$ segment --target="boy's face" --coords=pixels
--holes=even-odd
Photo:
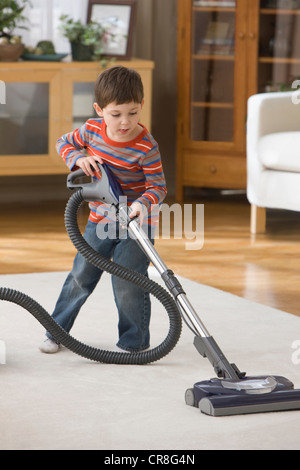
[[[115,103],[108,104],[105,108],[101,109],[97,103],[94,103],[94,109],[99,116],[104,118],[107,128],[107,136],[112,140],[119,142],[127,142],[134,139],[141,131],[140,127],[138,126],[140,119],[141,112],[143,104],[132,102],[119,105]]]

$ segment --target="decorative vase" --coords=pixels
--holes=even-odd
[[[0,47],[0,61],[10,62],[13,61],[17,61],[22,54],[24,50],[24,44],[1,44]]]
[[[93,56],[94,50],[93,46],[90,46],[84,45],[80,43],[75,42],[71,42],[71,46],[72,56],[73,61],[91,61]]]

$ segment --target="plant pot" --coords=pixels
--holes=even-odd
[[[94,50],[93,46],[87,46],[80,43],[71,42],[72,57],[73,61],[92,61]]]
[[[11,61],[17,61],[22,54],[24,50],[24,45],[22,44],[1,44],[0,47],[0,61],[10,62]]]

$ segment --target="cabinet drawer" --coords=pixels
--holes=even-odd
[[[246,189],[246,161],[244,157],[220,156],[203,156],[196,154],[186,153],[183,160],[183,184],[189,186],[216,187],[223,188]]]

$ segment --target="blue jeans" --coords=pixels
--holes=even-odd
[[[118,311],[119,317],[118,329],[119,339],[117,346],[128,351],[140,351],[149,347],[150,336],[149,329],[151,310],[150,298],[149,294],[133,284],[116,276],[112,276],[112,282],[114,297]],[[77,253],[74,261],[72,270],[67,277],[55,307],[52,317],[69,333],[82,306],[95,288],[101,277],[103,271],[88,262],[81,254]],[[95,251],[121,265],[147,276],[147,272],[150,262],[135,240],[128,235],[124,237],[119,236],[118,223],[115,238],[99,238],[96,233],[98,225],[89,221],[85,229],[84,237],[87,242]],[[47,336],[52,339],[51,333],[47,332]]]

